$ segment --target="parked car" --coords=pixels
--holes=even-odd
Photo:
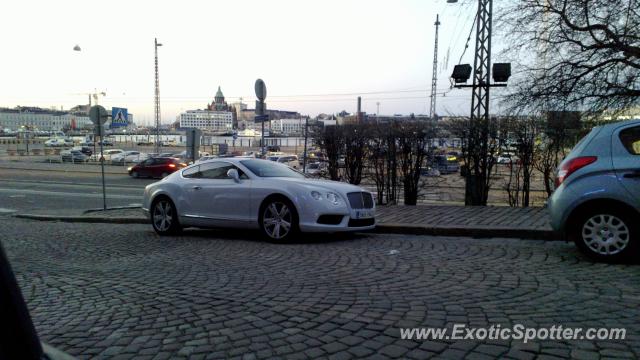
[[[61,152],[61,160],[64,162],[85,162],[89,160],[89,156],[85,155],[81,151],[77,150],[68,150],[70,151],[65,151]]]
[[[283,155],[268,156],[267,159],[271,161],[273,161],[284,164],[294,169],[300,169],[301,165],[299,161],[297,156],[295,155],[281,154]]]
[[[44,145],[47,147],[60,147],[73,145],[73,142],[69,140],[58,138],[53,138],[55,139],[50,139],[45,141]]]
[[[440,174],[444,175],[453,173],[457,173],[460,169],[460,166],[457,158],[445,155],[438,155],[433,157],[432,161],[430,162],[429,166],[439,171]]]
[[[237,158],[226,158],[213,160],[192,165],[146,187],[143,198],[143,209],[148,215],[154,229],[160,235],[176,234],[183,227],[224,227],[259,228],[267,239],[278,241],[286,241],[295,237],[297,232],[328,232],[369,230],[375,228],[375,204],[371,193],[353,185],[339,182],[309,179],[302,174],[280,163],[259,159]]]
[[[635,258],[640,254],[640,120],[631,120],[593,128],[574,148],[559,166],[556,178],[556,188],[548,202],[548,208],[551,220],[551,226],[569,240],[573,240],[579,249],[595,259],[614,261]]]
[[[496,162],[499,164],[511,164],[512,160],[512,156],[509,154],[501,154],[497,157]]]
[[[155,157],[144,160],[133,166],[128,168],[129,175],[135,178],[144,177],[163,178],[176,171],[187,166],[187,165],[176,158],[170,157]]]
[[[427,166],[420,169],[420,174],[421,176],[430,177],[436,177],[441,175],[439,170],[435,169],[431,167]]]
[[[74,147],[70,150],[76,150],[81,152],[86,155],[90,157],[93,153],[93,151],[91,147],[85,146],[77,146],[75,147]]]
[[[103,139],[97,143],[97,145],[108,146],[114,146],[114,142],[112,140],[108,139]]]
[[[150,156],[148,154],[137,151],[125,151],[111,156],[111,164],[137,163],[146,159]]]
[[[305,169],[305,173],[312,176],[320,176],[324,175],[328,171],[327,164],[323,162],[312,162],[307,164]]]
[[[139,146],[151,146],[155,143],[153,141],[147,140],[141,140],[137,142],[138,147]]]
[[[178,145],[177,141],[172,139],[173,140],[165,140],[161,141],[161,146],[170,147],[174,147],[178,146]]]
[[[112,157],[119,154],[124,153],[124,150],[120,149],[106,149],[103,151],[104,155],[104,160],[107,161],[111,161]],[[92,154],[91,159],[94,161],[99,161],[101,157],[102,153],[97,153],[93,155]]]

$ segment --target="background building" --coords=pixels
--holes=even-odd
[[[206,110],[190,110],[179,115],[179,128],[197,128],[207,132],[226,133],[233,131],[237,126],[237,118],[235,114],[235,109],[229,106],[225,100],[224,96],[219,85],[213,101],[206,106]]]
[[[233,116],[232,112],[228,111],[193,110],[191,110],[184,113],[180,114],[180,128],[197,128],[205,131],[223,133],[233,131]]]
[[[89,129],[93,128],[93,124],[86,113],[44,109],[36,107],[19,107],[11,109],[7,108],[0,108],[0,128],[16,131],[24,127],[28,127],[32,130],[47,131],[57,131],[74,130]]]
[[[300,118],[296,119],[279,119],[270,121],[270,131],[275,134],[279,134],[287,136],[300,136],[304,135],[305,120]]]

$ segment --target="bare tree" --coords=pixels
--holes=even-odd
[[[345,156],[345,176],[349,183],[357,185],[361,182],[363,173],[365,158],[366,147],[368,138],[366,125],[358,124],[356,125],[348,125],[342,126],[342,135],[344,139],[345,147],[344,158]]]
[[[515,141],[517,158],[512,160],[509,166],[509,179],[505,187],[509,197],[509,202],[510,206],[519,206],[528,207],[530,203],[531,180],[534,167],[534,159],[536,147],[535,144],[540,132],[540,122],[539,118],[532,116],[510,116],[503,119],[502,131],[506,131],[510,140]]]
[[[327,158],[328,170],[331,180],[340,180],[339,169],[339,159],[344,151],[344,138],[342,133],[337,126],[325,126],[318,134],[318,138],[317,140],[320,147],[325,153]]]
[[[430,149],[430,145],[431,141],[434,137],[434,129],[431,124],[423,121],[402,122],[398,135],[400,171],[401,171],[405,205],[416,205],[417,203],[421,171]]]
[[[385,201],[387,172],[387,139],[385,135],[383,135],[384,131],[387,130],[387,126],[378,124],[371,124],[369,127],[369,149],[367,152],[367,164],[370,170],[371,177],[376,186],[377,196],[377,205],[383,205]]]
[[[511,94],[505,98],[510,105],[521,110],[525,109],[562,110],[570,108],[594,112],[608,111],[615,112],[640,104],[640,0],[516,0],[503,8],[500,26],[505,32],[510,45],[507,51],[517,63],[517,81],[512,81]]]
[[[490,174],[496,163],[495,156],[500,147],[501,142],[498,136],[500,133],[498,130],[499,124],[498,120],[494,118],[486,119],[478,119],[472,122],[468,117],[460,117],[452,119],[445,125],[447,132],[461,139],[462,156],[464,163],[462,173],[465,177],[465,205],[483,206],[487,204],[488,196],[491,186],[491,179]]]
[[[539,141],[535,144],[534,159],[534,168],[543,174],[543,182],[547,196],[551,195],[553,191],[554,173],[560,162],[582,134],[583,125],[579,114],[574,112],[551,112],[546,114],[542,121],[541,128],[542,132],[539,137]]]

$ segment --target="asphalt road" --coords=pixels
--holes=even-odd
[[[341,236],[319,235],[301,238],[298,243],[281,245],[263,242],[253,232],[189,230],[176,237],[159,237],[146,225],[76,224],[27,221],[0,215],[3,235],[2,240],[40,336],[45,341],[80,358],[155,359],[286,358],[295,359],[404,358],[485,359],[498,358],[531,359],[576,358],[580,359],[635,358],[640,357],[640,267],[632,265],[597,264],[580,255],[572,244],[523,240],[360,234]],[[508,327],[520,324],[533,328],[559,326],[581,328],[626,328],[626,340],[500,340],[402,340],[400,328],[448,328],[460,323],[473,328]]]
[[[72,213],[95,208],[102,208],[103,202],[101,177],[97,167],[91,169],[73,168],[68,165],[59,165],[53,164],[53,166],[40,170],[0,168],[0,213],[26,212],[51,214],[62,213]],[[124,172],[120,174],[107,173],[105,179],[108,207],[141,204],[143,190],[146,185],[158,180],[146,179],[132,179]]]

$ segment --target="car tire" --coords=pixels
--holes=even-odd
[[[178,213],[174,204],[167,196],[161,196],[154,200],[150,208],[150,217],[153,228],[160,236],[173,235],[177,234],[181,231],[181,227],[179,223]]]
[[[289,242],[299,233],[299,218],[294,205],[290,200],[283,196],[274,196],[266,199],[260,207],[259,216],[259,221],[260,229],[264,237],[269,241],[279,243],[284,243]]]
[[[612,262],[626,261],[637,255],[639,242],[637,238],[640,234],[636,219],[627,211],[611,206],[603,206],[582,211],[576,216],[569,230],[569,238],[574,241],[577,247],[588,256],[599,261]]]
[[[134,178],[138,178],[139,177],[139,173],[136,171],[132,171],[130,175]]]
[[[169,173],[165,172],[163,172],[160,176],[161,179],[163,179],[169,175]]]

